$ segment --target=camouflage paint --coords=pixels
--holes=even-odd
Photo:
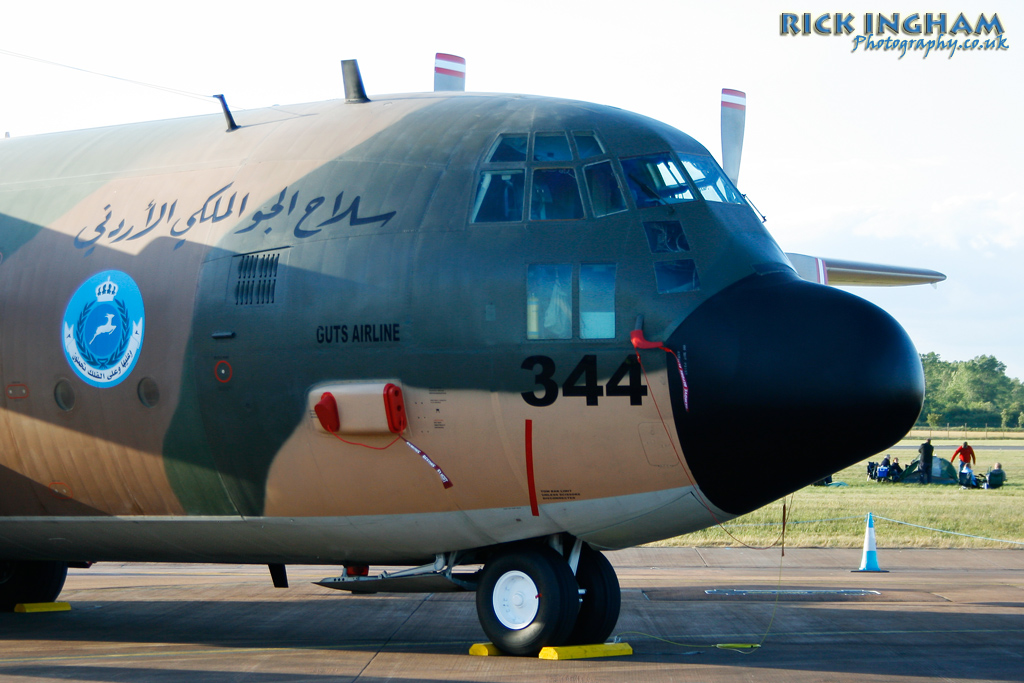
[[[28,398],[5,398],[0,416],[0,482],[21,492],[0,512],[0,537],[22,557],[67,557],[95,547],[92,559],[219,559],[225,561],[397,561],[565,531],[612,548],[701,528],[729,515],[693,496],[697,488],[675,432],[680,376],[661,351],[644,351],[646,398],[559,395],[542,407],[523,398],[578,377],[593,394],[634,361],[629,335],[640,313],[649,339],[665,340],[701,305],[738,280],[792,270],[782,253],[747,205],[694,202],[638,209],[587,219],[471,224],[469,215],[484,157],[500,133],[597,132],[614,167],[622,157],[669,151],[708,155],[696,141],[664,124],[620,110],[572,101],[507,95],[435,95],[383,97],[362,105],[331,102],[245,112],[239,129],[225,134],[220,117],[201,117],[0,142],[0,203],[12,253],[0,266],[3,299],[0,363],[4,383],[28,386]],[[59,345],[60,316],[73,292],[90,276],[107,268],[125,272],[138,283],[147,311],[146,342],[131,376],[118,387],[94,388],[74,378]],[[410,413],[406,437],[437,460],[456,485],[444,490],[435,473],[401,443],[376,452],[318,433],[306,406],[310,390],[323,382],[399,381]],[[526,274],[530,264],[569,264],[577,288],[581,264],[616,264],[614,339],[579,339],[579,301],[573,310],[574,337],[566,340],[527,340]],[[680,220],[702,283],[697,291],[659,295],[649,246],[642,222]],[[66,379],[77,397],[71,411],[57,407],[53,388]],[[344,327],[370,339],[325,340],[322,330]],[[55,522],[71,537],[62,550],[44,541]],[[159,402],[146,406],[140,381],[149,377],[159,388]],[[353,440],[383,447],[389,438],[365,434]],[[581,170],[586,161],[548,164]],[[69,515],[93,513],[75,525]]]

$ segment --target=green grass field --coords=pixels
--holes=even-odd
[[[1007,483],[997,490],[961,490],[959,486],[877,483],[866,478],[867,461],[881,462],[882,454],[834,474],[834,481],[849,484],[844,487],[806,487],[785,499],[788,520],[784,544],[793,547],[863,547],[866,513],[874,513],[877,544],[880,548],[1024,548],[1024,546],[935,532],[877,519],[882,517],[926,527],[1024,544],[1024,440],[970,440],[977,456],[976,472],[986,473],[995,461],[1001,462],[1007,474]],[[781,529],[783,501],[777,502],[724,524],[734,538],[718,527],[652,544],[664,546],[767,546],[777,542]],[[914,449],[891,449],[905,467],[917,456],[916,449],[921,440],[905,441],[900,445],[914,445]],[[949,459],[959,442],[934,438],[935,456]],[[991,450],[985,446],[1015,447],[1011,450]]]

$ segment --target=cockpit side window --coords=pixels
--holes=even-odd
[[[655,254],[664,253],[684,252],[689,251],[690,247],[684,232],[681,222],[676,220],[659,220],[655,221],[644,221],[643,225],[651,252]]]
[[[710,157],[694,155],[687,155],[679,154],[680,161],[704,199],[708,201],[744,204],[743,196],[728,179],[716,163]]]
[[[580,339],[615,339],[615,296],[616,264],[612,263],[581,264],[579,280]]]
[[[610,161],[605,160],[584,167],[584,174],[594,216],[599,217],[623,211],[627,208],[621,189],[617,180]]]
[[[534,140],[533,161],[538,162],[548,162],[571,161],[572,157],[567,138],[565,133],[555,133],[551,134],[543,133],[537,133]]]
[[[573,285],[572,281],[573,267],[569,264],[548,265],[544,264],[532,264],[528,266],[527,281],[527,338],[531,340],[550,339],[572,339]]]
[[[533,170],[530,220],[578,219],[583,218],[583,209],[574,170],[570,168],[541,168]]]
[[[643,208],[691,201],[695,199],[695,194],[676,162],[668,152],[623,159],[621,161],[629,189],[638,208]]]
[[[522,220],[524,193],[524,172],[519,170],[481,172],[471,219],[475,223],[498,222],[517,222]]]
[[[659,293],[682,293],[694,291],[700,289],[700,282],[695,263],[692,259],[665,261],[654,263],[657,286]]]

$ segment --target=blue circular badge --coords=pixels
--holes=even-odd
[[[68,362],[77,375],[90,385],[103,388],[117,385],[129,376],[137,361],[142,347],[145,322],[143,300],[138,287],[130,276],[120,271],[110,270],[95,274],[79,287],[68,304],[63,319],[63,347]]]

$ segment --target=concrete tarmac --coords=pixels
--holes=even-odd
[[[764,550],[709,548],[644,548],[608,553],[623,587],[622,613],[616,631],[635,651],[628,657],[568,661],[468,656],[469,645],[486,640],[477,622],[473,594],[355,595],[314,586],[311,582],[332,575],[332,567],[289,566],[290,589],[274,589],[266,566],[99,564],[87,570],[71,570],[61,599],[72,604],[70,613],[0,614],[0,681],[168,682],[213,683],[440,681],[608,681],[776,681],[790,683],[834,681],[1024,681],[1024,551],[1008,550],[878,550],[879,565],[889,573],[850,573],[860,564],[860,550],[810,549]],[[756,643],[762,646],[748,654],[714,647],[720,643]]]

